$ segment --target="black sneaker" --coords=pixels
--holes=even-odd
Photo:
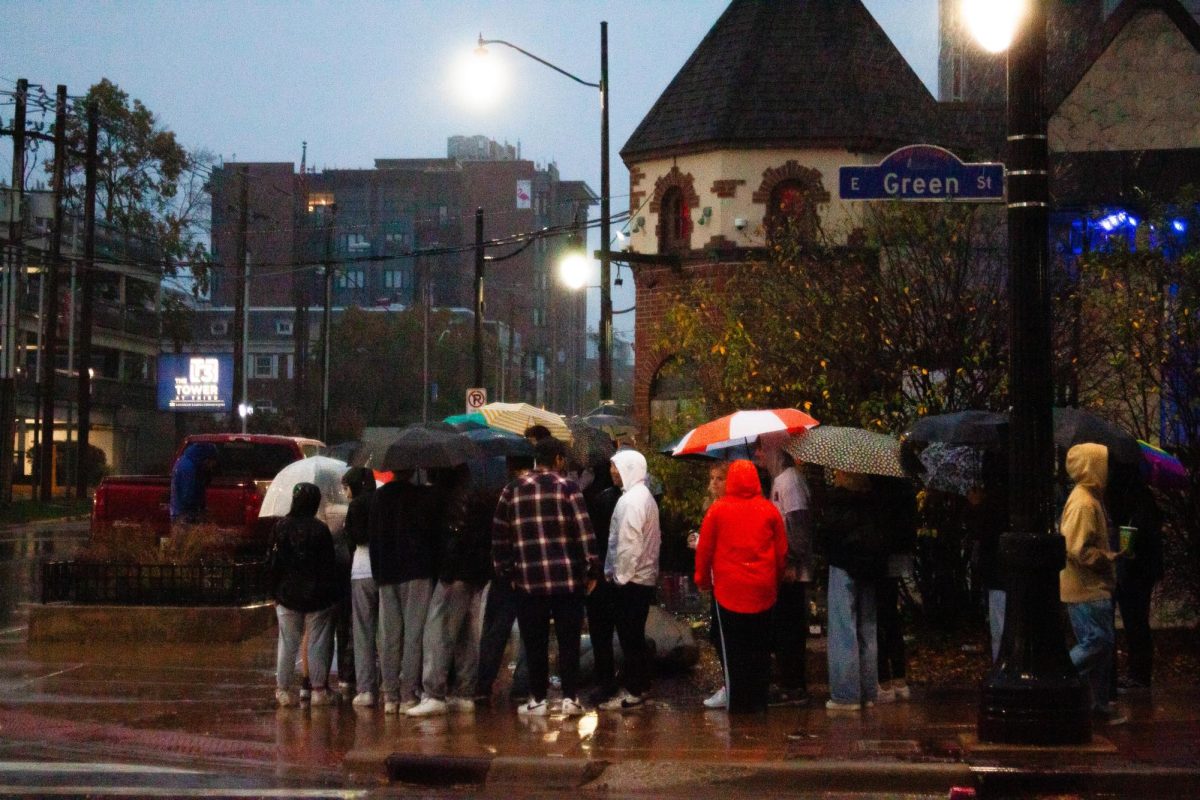
[[[1111,706],[1106,709],[1093,709],[1093,720],[1096,725],[1113,727],[1128,724],[1128,718],[1122,714],[1116,706]]]
[[[769,695],[768,704],[769,707],[803,707],[809,705],[810,699],[806,691],[801,689],[784,689],[772,688]]]
[[[1117,690],[1119,694],[1136,693],[1146,692],[1150,690],[1150,684],[1142,682],[1132,678],[1124,677],[1118,679],[1117,686]]]

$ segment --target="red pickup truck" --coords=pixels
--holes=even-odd
[[[251,434],[206,434],[187,437],[175,455],[177,460],[189,444],[200,442],[212,443],[218,448],[218,461],[206,493],[207,518],[213,525],[234,531],[238,553],[249,554],[265,551],[273,522],[259,519],[259,510],[269,482],[284,466],[300,459],[317,455],[323,446],[318,440],[295,437]],[[169,534],[170,476],[116,476],[103,479],[95,492],[91,517],[91,534],[104,529],[128,529],[131,535],[141,535],[153,542]]]

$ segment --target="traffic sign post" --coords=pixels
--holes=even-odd
[[[949,150],[931,145],[912,145],[897,149],[875,166],[841,166],[839,172],[839,192],[842,200],[859,201],[888,200],[925,201],[999,202],[1004,200],[1004,165],[999,163],[965,163]]]
[[[465,395],[465,403],[466,413],[474,413],[480,411],[487,403],[487,392],[486,388],[479,387],[475,388],[467,388]]]

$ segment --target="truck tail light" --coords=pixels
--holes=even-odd
[[[91,518],[93,522],[99,521],[104,519],[106,510],[106,498],[107,492],[105,486],[101,486],[96,489],[94,494]]]

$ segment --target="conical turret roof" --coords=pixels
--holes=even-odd
[[[625,161],[722,148],[836,147],[877,152],[924,140],[937,126],[935,99],[859,0],[733,0],[633,133],[620,153]]]

